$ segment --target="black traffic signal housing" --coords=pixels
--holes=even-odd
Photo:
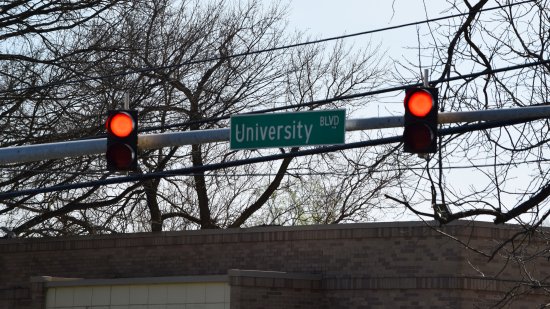
[[[137,171],[138,148],[137,145],[138,133],[138,112],[135,110],[109,110],[106,124],[107,134],[107,149],[106,153],[107,165],[107,170],[114,172],[119,171]]]
[[[414,87],[406,90],[406,94],[404,102],[405,107],[404,126],[403,139],[405,152],[421,154],[426,153],[435,153],[437,150],[437,143],[438,103],[438,89],[431,87]]]

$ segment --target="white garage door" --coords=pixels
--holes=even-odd
[[[50,282],[47,287],[46,302],[46,309],[177,309],[229,309],[229,286],[227,282],[174,282],[173,278],[167,282],[163,283],[161,278],[155,278],[155,283],[141,283],[147,281],[142,279],[140,283],[130,283],[137,280],[81,280],[60,282],[56,283]]]

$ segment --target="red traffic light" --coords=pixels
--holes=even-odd
[[[138,115],[137,111],[133,110],[110,110],[106,124],[107,132],[107,148],[106,152],[107,168],[110,171],[133,171],[137,170],[137,133],[138,125],[137,121]]]
[[[424,89],[419,89],[417,90],[408,92],[405,99],[405,106],[408,111],[414,116],[419,117],[426,117],[434,107],[434,99],[431,94],[431,93]]]
[[[438,112],[438,89],[427,87],[414,87],[406,90],[405,102],[404,129],[403,135],[404,151],[411,153],[435,153],[437,149],[437,134]]]
[[[116,136],[121,138],[129,136],[135,128],[135,125],[133,117],[127,113],[120,111],[122,112],[117,112],[108,118],[107,124],[107,131],[110,132]]]
[[[428,149],[432,143],[435,137],[431,129],[427,125],[421,123],[410,125],[405,127],[403,134],[404,142],[407,146],[409,150],[417,150]]]
[[[106,154],[107,161],[109,162],[113,170],[126,170],[131,169],[133,163],[136,157],[136,155],[133,150],[129,145],[121,143],[117,143],[108,147]]]

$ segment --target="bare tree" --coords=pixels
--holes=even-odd
[[[542,117],[537,120],[527,120],[520,123],[501,121],[496,128],[470,131],[460,134],[440,136],[437,154],[420,158],[411,156],[401,165],[412,182],[400,182],[399,188],[386,194],[387,199],[424,219],[433,219],[443,225],[459,219],[490,220],[497,224],[518,223],[518,230],[505,241],[493,245],[469,243],[469,239],[456,239],[477,254],[483,254],[488,260],[499,259],[507,262],[506,269],[516,267],[522,270],[523,280],[518,280],[513,288],[495,307],[503,307],[511,304],[515,296],[535,290],[542,291],[547,288],[548,275],[543,271],[535,271],[529,266],[529,262],[547,259],[547,230],[541,227],[547,220],[550,210],[548,202],[550,191],[548,173],[548,120]],[[515,3],[508,1],[497,1],[498,9],[488,10],[488,1],[481,0],[474,3],[466,1],[449,1],[449,9],[468,13],[458,20],[440,22],[418,31],[419,38],[430,39],[430,43],[417,45],[418,55],[397,67],[404,67],[416,64],[415,80],[419,80],[421,69],[430,67],[435,84],[440,90],[440,109],[447,112],[547,105],[549,101],[548,80],[550,73],[548,46],[550,42],[550,4],[546,1],[534,1],[526,3]],[[488,277],[500,277],[504,269],[499,272],[481,274]],[[397,78],[406,79],[410,71],[401,70]],[[464,77],[475,72],[485,72],[475,77]],[[465,76],[458,80],[448,78]],[[458,126],[454,124],[440,127]]]
[[[357,52],[340,42],[330,45],[309,45],[288,49],[274,48],[308,39],[303,36],[289,36],[285,29],[285,11],[279,2],[265,7],[258,1],[127,1],[99,1],[17,2],[1,5],[0,29],[0,127],[2,147],[90,137],[102,134],[106,110],[120,107],[126,93],[131,95],[131,108],[140,110],[140,125],[161,132],[169,130],[196,130],[227,127],[226,115],[284,106],[297,111],[296,104],[366,91],[386,84],[388,70],[378,49]],[[495,223],[516,222],[520,228],[507,240],[489,247],[455,239],[488,259],[502,258],[520,266],[525,277],[497,306],[508,304],[515,294],[546,288],[548,277],[529,268],[525,261],[549,258],[547,245],[533,249],[532,242],[547,244],[548,234],[541,226],[548,221],[550,186],[548,171],[548,119],[539,119],[518,123],[503,123],[495,128],[441,136],[436,155],[419,157],[402,153],[400,144],[256,164],[188,175],[20,197],[0,202],[0,226],[5,226],[10,236],[62,235],[236,227],[267,224],[324,224],[367,221],[391,208],[404,208],[415,214],[444,224],[461,219],[492,219]],[[487,10],[488,0],[475,2],[449,0],[449,11],[467,12],[462,17],[444,20],[418,30],[419,37],[430,38],[429,43],[418,44],[415,59],[396,60],[392,78],[406,84],[420,80],[422,69],[429,68],[440,91],[440,111],[486,110],[549,104],[550,4],[545,0],[517,3],[498,1],[499,9]],[[0,187],[5,191],[108,178],[101,155],[1,166]],[[281,152],[294,152],[298,149],[232,151],[224,142],[144,151],[140,155],[140,173],[146,173],[223,162]],[[348,114],[368,104],[372,96],[354,100],[335,101],[326,108],[346,107]],[[380,135],[364,133],[353,138],[372,139]],[[485,72],[477,77],[463,77],[473,72]],[[512,68],[495,72],[496,68]]]
[[[42,128],[26,127],[36,140],[13,137],[12,144],[86,137],[101,133],[106,110],[120,106],[126,92],[131,96],[130,107],[140,110],[140,127],[152,127],[162,132],[180,122],[179,130],[198,130],[228,126],[228,122],[218,117],[239,113],[345,95],[367,90],[379,85],[384,72],[375,50],[354,52],[339,41],[328,52],[324,46],[307,46],[291,49],[274,48],[306,39],[302,37],[289,37],[284,30],[284,9],[278,2],[266,8],[257,1],[243,3],[227,1],[199,2],[142,1],[108,11],[105,18],[93,19],[74,30],[58,34],[54,50],[67,56],[63,58],[64,65],[51,71],[64,81],[43,90],[50,92],[50,98],[42,98],[38,106],[45,111],[39,117]],[[381,190],[395,181],[400,173],[377,174],[374,169],[395,158],[381,149],[369,154],[364,150],[314,158],[292,159],[162,179],[146,180],[124,185],[104,186],[5,200],[1,212],[4,222],[20,235],[55,235],[87,233],[103,233],[171,229],[237,227],[267,222],[262,215],[284,205],[274,204],[274,196],[293,195],[298,190],[305,206],[312,209],[322,202],[327,210],[317,212],[315,221],[333,223],[359,220],[368,216],[370,210],[378,207]],[[9,166],[3,179],[6,190],[107,178],[101,156],[89,157]],[[224,142],[146,151],[140,154],[140,168],[143,173],[167,170],[185,166],[198,166],[273,153],[277,150],[231,151]],[[332,103],[330,107],[346,107],[350,111],[369,99]],[[300,189],[296,184],[307,185],[310,181],[319,184],[322,192]],[[338,171],[339,179],[323,175]],[[6,67],[13,70],[21,67],[10,62]],[[28,97],[22,95],[21,100],[28,102]]]
[[[545,128],[548,124],[546,119],[517,124],[504,124],[494,129],[489,129],[441,137],[438,153],[427,160],[417,158],[416,163],[424,165],[424,170],[413,170],[424,183],[411,190],[403,185],[402,198],[391,195],[392,199],[418,213],[445,223],[454,220],[482,215],[492,216],[497,224],[517,220],[540,225],[548,214],[545,200],[549,193],[544,152],[548,138]],[[450,7],[469,11],[455,28],[431,26],[429,30],[433,39],[430,45],[420,47],[420,58],[434,59],[430,67],[437,76],[436,83],[440,90],[440,111],[455,111],[497,109],[549,104],[546,83],[550,68],[549,63],[529,64],[547,60],[547,48],[550,38],[548,31],[548,3],[541,1],[512,5],[507,2],[500,4],[503,8],[484,12],[487,1],[480,1],[474,5],[467,2],[452,1]],[[473,72],[488,72],[478,77],[449,81],[447,77],[466,75]],[[477,176],[466,178],[456,178],[459,169],[467,169]],[[523,68],[497,73],[493,70],[525,64]],[[417,207],[418,202],[428,201],[433,211]],[[459,181],[472,184],[469,188]],[[521,185],[514,179],[519,177]]]

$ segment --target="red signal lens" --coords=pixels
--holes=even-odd
[[[430,147],[434,138],[434,132],[427,126],[423,124],[420,123],[412,125],[406,127],[403,134],[404,142],[410,149],[409,150],[415,152],[423,152]]]
[[[417,117],[424,117],[429,114],[433,107],[433,99],[432,95],[428,92],[424,90],[418,90],[416,91],[412,91],[405,99],[405,103],[406,107],[410,112],[413,115]]]
[[[130,135],[134,128],[134,122],[132,117],[128,114],[124,112],[119,112],[114,115],[108,120],[107,125],[107,130],[111,132],[116,136],[121,138],[126,137]]]
[[[135,110],[108,110],[108,118],[106,122],[107,132],[107,147],[106,151],[107,169],[112,172],[123,171],[137,171],[138,143],[138,112]]]
[[[126,144],[121,143],[117,143],[110,146],[107,150],[106,154],[107,160],[113,164],[116,169],[120,169],[122,170],[130,168],[135,158],[135,154],[131,147]]]

